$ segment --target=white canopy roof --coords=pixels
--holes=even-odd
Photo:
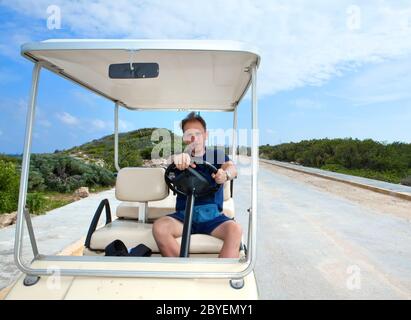
[[[199,110],[220,110],[227,111],[234,110],[248,88],[251,78],[251,73],[244,71],[254,64],[258,66],[260,58],[256,51],[242,43],[230,41],[186,40],[49,40],[41,42],[23,44],[21,49],[22,55],[34,61],[41,61],[46,68],[74,81],[111,100],[132,109],[176,109]],[[154,62],[159,64],[159,74],[158,78],[133,79],[111,79],[108,75],[109,64],[128,62]]]

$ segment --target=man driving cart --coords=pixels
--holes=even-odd
[[[223,185],[227,181],[234,179],[237,175],[236,167],[223,150],[204,146],[208,137],[205,120],[198,113],[192,112],[180,122],[183,133],[183,142],[187,145],[186,152],[174,155],[169,159],[178,171],[194,169],[213,186]],[[242,234],[241,226],[223,213],[223,187],[218,187],[215,191],[196,198],[192,215],[191,234],[207,234],[220,239],[224,242],[219,254],[220,258],[238,258]],[[153,228],[153,235],[162,255],[168,257],[178,257],[180,253],[180,246],[176,239],[182,236],[186,210],[187,196],[177,192],[176,205],[176,212],[170,214],[155,221]],[[209,163],[217,171],[210,173],[205,163]]]

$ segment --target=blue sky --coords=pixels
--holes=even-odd
[[[47,26],[49,1],[40,0],[33,3],[27,1],[0,1],[0,153],[22,153],[23,142],[32,64],[19,55],[20,45],[26,42],[57,38],[227,39],[246,41],[260,48],[262,59],[259,75],[260,144],[271,144],[315,138],[353,137],[362,139],[369,138],[386,142],[399,141],[411,143],[411,2],[362,1],[357,4],[352,1],[258,1],[217,1],[197,2],[194,6],[192,1],[52,1],[61,11],[61,28],[50,30]],[[33,152],[50,152],[67,148],[112,133],[113,104],[44,70],[41,77],[33,145]],[[165,127],[173,129],[174,123],[182,118],[186,113],[168,112],[134,112],[120,110],[120,131],[127,131],[143,127]],[[233,117],[227,113],[202,113],[211,128],[229,128]],[[239,128],[250,128],[249,101],[247,97],[239,106]]]

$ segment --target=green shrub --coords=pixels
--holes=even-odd
[[[29,178],[29,191],[44,191],[71,192],[82,186],[92,187],[97,186],[101,186],[105,187],[114,185],[115,179],[114,174],[107,169],[91,163],[87,163],[82,160],[78,159],[62,154],[46,154],[32,156],[31,165],[32,173]]]
[[[3,213],[7,213],[12,212],[17,210],[18,198],[18,190],[16,194],[11,193],[13,192],[8,192],[0,191],[0,214]]]
[[[28,209],[31,214],[40,214],[45,212],[46,210],[47,200],[42,194],[38,193],[28,193],[27,196],[26,205]]]
[[[142,159],[149,160],[151,159],[152,147],[147,147],[145,148],[140,151],[140,156],[141,154]]]
[[[119,163],[120,167],[137,167],[142,165],[142,159],[139,152],[137,147],[135,141],[129,141],[122,143],[119,147]]]
[[[16,211],[17,209],[19,190],[19,174],[14,163],[0,160],[0,213],[4,213]]]
[[[0,152],[0,160],[2,160],[6,162],[11,162],[15,164],[16,164],[20,163],[21,159],[21,157],[16,156],[12,156],[4,154],[1,154]]]
[[[45,180],[42,175],[42,173],[32,166],[30,168],[29,176],[29,180],[28,189],[31,190],[44,191],[47,187],[45,184]]]

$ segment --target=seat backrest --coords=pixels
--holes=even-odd
[[[231,197],[231,181],[228,181],[224,183],[224,201],[229,200]]]
[[[129,167],[121,169],[118,173],[116,181],[115,191],[115,195],[118,200],[132,202],[144,202],[161,200],[167,197],[169,193],[169,189],[165,182],[164,177],[165,170],[162,168],[151,168]]]

